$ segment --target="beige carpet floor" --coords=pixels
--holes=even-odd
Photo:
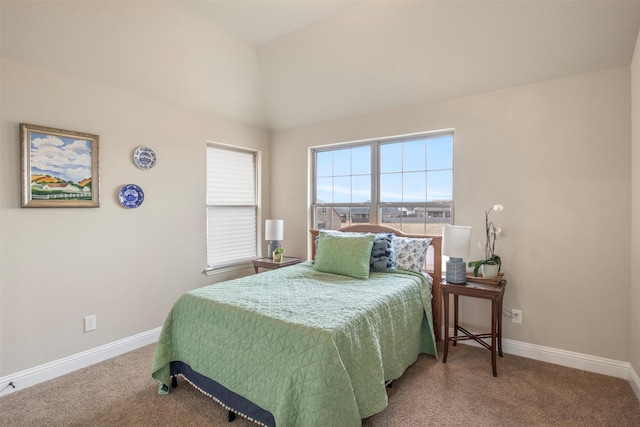
[[[498,378],[492,377],[489,352],[482,348],[460,345],[450,350],[448,362],[444,364],[431,357],[422,355],[388,391],[390,404],[384,411],[363,421],[364,427],[419,426],[640,426],[640,402],[626,380],[595,374],[506,354],[498,360]],[[151,345],[50,381],[0,397],[0,426],[210,426],[247,427],[256,425],[240,417],[230,425],[227,421],[227,412],[182,380],[167,396],[158,396],[156,383],[149,376],[154,347]]]

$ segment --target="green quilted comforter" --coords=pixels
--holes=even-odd
[[[436,354],[431,311],[431,297],[427,281],[419,274],[400,271],[396,273],[372,273],[368,281],[314,271],[309,262],[208,286],[186,293],[175,303],[164,324],[153,360],[152,376],[160,385],[160,394],[167,393],[170,377],[170,361],[182,361],[196,371],[272,413],[278,427],[295,426],[359,426],[362,419],[381,411],[387,406],[385,382],[399,377],[416,360],[419,353]]]

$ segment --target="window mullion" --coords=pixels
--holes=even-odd
[[[370,223],[375,224],[379,223],[379,211],[380,195],[379,191],[380,169],[379,157],[380,144],[372,140],[370,148],[371,154],[371,197],[369,211],[370,209]]]

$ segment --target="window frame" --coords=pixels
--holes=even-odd
[[[417,133],[343,143],[311,147],[311,191],[310,222],[313,228],[320,228],[317,219],[319,209],[332,209],[369,208],[369,224],[383,224],[382,208],[403,208],[409,205],[416,207],[420,207],[445,210],[449,209],[450,216],[443,215],[444,218],[449,218],[447,223],[454,224],[455,195],[454,190],[454,173],[455,167],[453,153],[455,138],[455,133],[453,129],[447,129],[438,131]],[[451,175],[451,201],[413,202],[402,201],[398,202],[381,202],[381,147],[386,144],[405,142],[421,138],[435,138],[441,136],[451,136]],[[371,201],[367,203],[318,203],[317,198],[317,153],[358,147],[370,146],[371,158]],[[425,229],[428,221],[424,221]],[[349,221],[342,226],[349,225]]]

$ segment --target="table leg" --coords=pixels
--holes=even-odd
[[[497,313],[498,319],[498,338],[497,336],[498,342],[498,352],[500,357],[503,357],[502,344],[502,323],[503,301],[501,298],[499,302],[498,315]]]
[[[454,293],[454,337],[458,337],[458,329],[459,325],[458,320],[458,306],[459,302],[458,295]],[[457,340],[453,340],[453,346],[457,346]]]
[[[496,348],[498,315],[499,302],[494,300],[492,303],[491,336],[491,356],[492,360],[493,376],[497,378],[496,353],[497,348]]]
[[[444,342],[443,347],[444,345],[443,363],[446,363],[447,359],[448,352],[449,336],[449,293],[443,293],[444,305]]]
[[[254,266],[255,275],[256,274],[258,274],[259,270],[260,269],[256,266]]]

